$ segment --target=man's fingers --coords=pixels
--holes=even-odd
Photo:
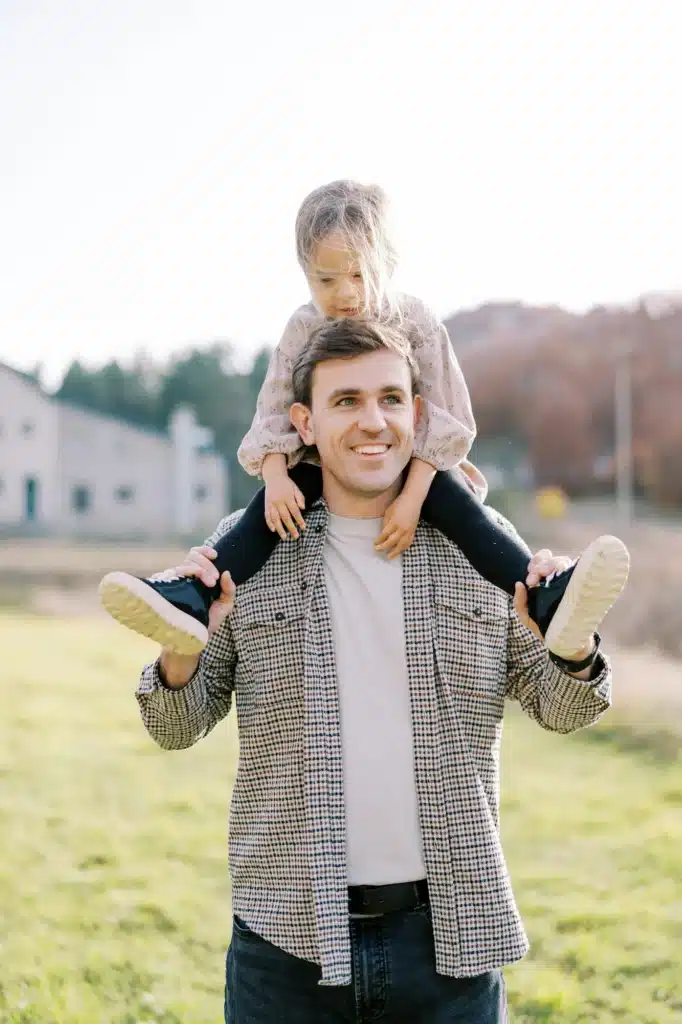
[[[228,571],[224,571],[220,579],[221,588],[220,595],[216,600],[224,604],[231,604],[234,599],[236,591],[236,587]]]
[[[525,583],[529,586],[535,586],[549,573],[549,567],[552,557],[552,552],[548,549],[542,549],[531,556],[528,568],[528,572]]]
[[[218,629],[220,629],[227,616],[231,614],[234,604],[236,590],[236,586],[232,580],[229,571],[224,571],[220,578],[220,592],[217,598],[213,602],[209,611],[209,618],[208,629],[209,637],[212,637]]]
[[[515,585],[515,590],[513,602],[514,609],[519,617],[523,619],[528,616],[528,600],[526,587],[522,583],[518,582]]]
[[[526,586],[535,586],[543,580],[563,571],[569,568],[574,564],[572,559],[567,556],[553,556],[551,552],[545,549],[533,556],[529,564],[526,582]]]
[[[190,549],[190,553],[195,552],[204,556],[212,560],[217,557],[217,551],[213,548],[209,546],[204,545],[202,546],[196,546]]]
[[[534,621],[530,619],[528,612],[528,597],[526,587],[518,581],[515,585],[515,592],[513,602],[514,609],[520,621],[532,632],[540,639],[543,639],[540,629]]]
[[[209,586],[213,586],[218,581],[218,572],[213,563],[208,557],[200,553],[200,549],[194,549],[189,553],[188,564],[194,567],[193,575],[200,579],[204,583]]]

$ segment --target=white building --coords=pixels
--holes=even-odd
[[[110,538],[159,538],[210,532],[229,509],[227,468],[225,460],[213,449],[211,433],[198,426],[192,410],[181,407],[174,412],[168,433],[142,428],[113,417],[78,408],[45,393],[33,379],[0,362],[0,531],[5,533],[36,532],[56,535]]]

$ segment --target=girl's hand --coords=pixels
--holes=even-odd
[[[296,540],[299,536],[299,530],[305,530],[305,523],[301,511],[305,506],[305,500],[302,492],[286,473],[266,481],[265,489],[265,519],[270,530],[278,533],[282,540],[287,540],[290,534]]]
[[[421,503],[417,501],[404,490],[388,508],[384,516],[382,531],[375,544],[375,550],[382,552],[387,552],[389,559],[393,559],[406,550],[413,541],[421,511]]]

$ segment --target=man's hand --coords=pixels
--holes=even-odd
[[[383,519],[381,534],[375,543],[375,550],[387,553],[389,559],[393,559],[406,550],[413,541],[421,512],[421,503],[404,490],[387,509]]]
[[[521,582],[516,583],[513,605],[515,612],[522,623],[537,637],[544,643],[544,639],[538,626],[530,617],[528,613],[528,598],[527,587],[537,585],[544,579],[569,568],[575,563],[569,556],[555,556],[546,548],[533,555],[529,563],[525,586]],[[588,645],[573,654],[570,660],[579,661],[588,656],[594,647],[594,641],[592,637]],[[589,678],[590,668],[574,674],[579,678]]]
[[[573,564],[573,560],[566,556],[553,556],[551,550],[543,549],[531,556],[525,586],[520,582],[516,584],[514,600],[514,608],[518,617],[539,639],[545,641],[538,626],[530,617],[528,613],[528,596],[526,588],[538,585],[542,580],[558,572],[566,570]]]
[[[176,575],[193,577],[197,578],[207,586],[212,588],[218,581],[218,572],[213,562],[217,556],[217,551],[209,546],[195,546],[190,549],[182,565],[176,567],[173,571]],[[231,579],[229,572],[224,572],[221,582],[221,595],[214,603],[209,611],[209,637],[221,625],[224,618],[232,611],[236,589]]]
[[[218,572],[212,562],[216,557],[216,551],[205,545],[191,548],[184,563],[173,570],[176,575],[199,578],[206,586],[213,587],[218,581]],[[164,649],[161,654],[160,661],[161,672],[165,683],[173,689],[179,689],[188,684],[195,672],[199,662],[199,655],[181,655]],[[236,589],[229,572],[224,572],[220,580],[221,591],[219,596],[211,605],[208,616],[208,630],[209,638],[216,632],[233,609]]]

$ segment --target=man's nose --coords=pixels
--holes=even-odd
[[[385,429],[386,425],[386,420],[382,410],[378,402],[367,402],[362,407],[360,416],[358,422],[358,426],[362,429],[368,432],[379,432]]]

